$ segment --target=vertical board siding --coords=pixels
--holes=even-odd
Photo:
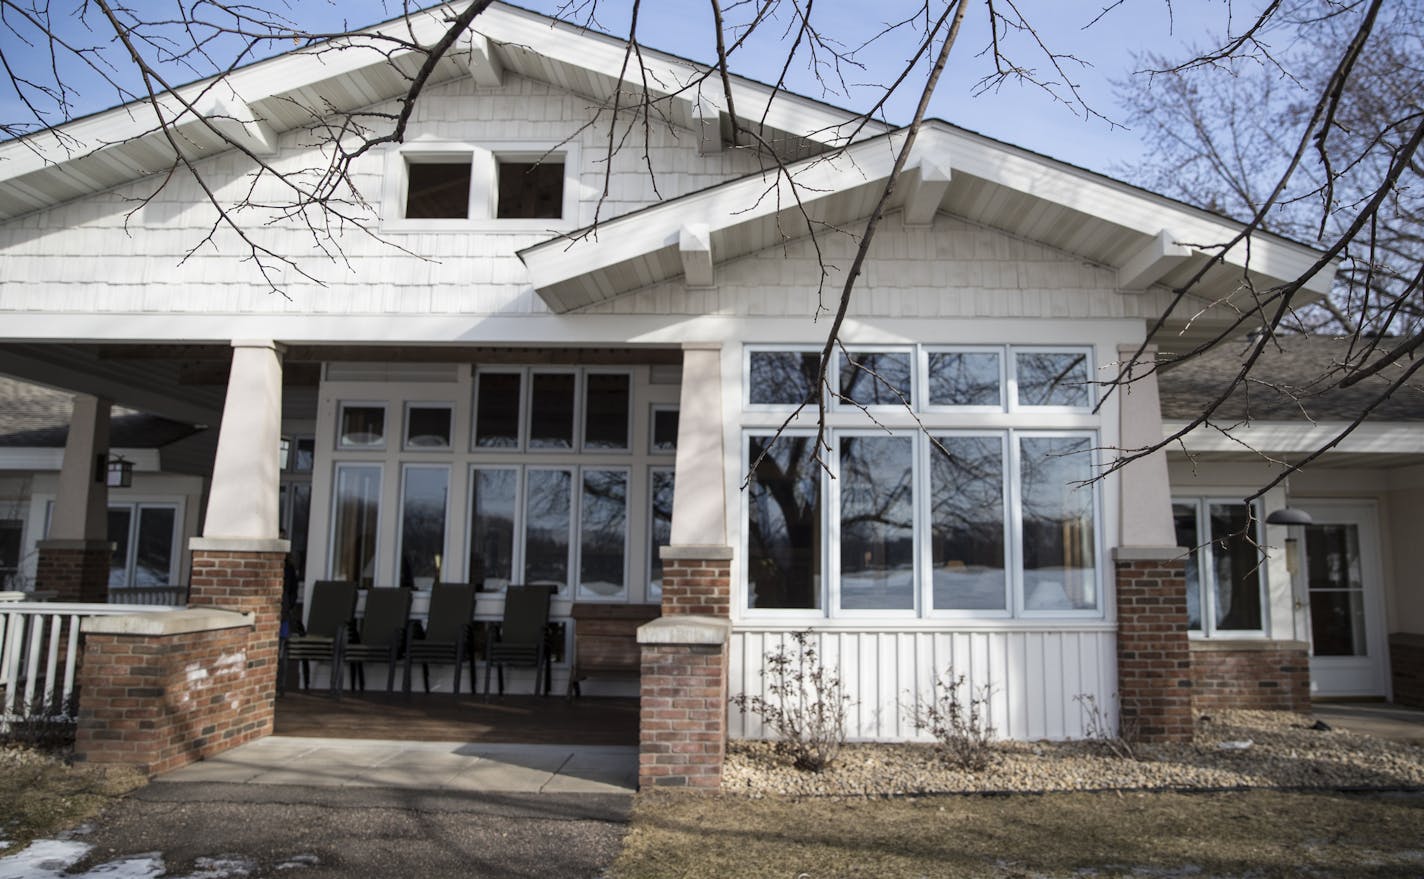
[[[1115,668],[1112,630],[888,631],[827,630],[811,632],[811,640],[826,666],[838,674],[851,701],[846,710],[848,737],[854,740],[927,740],[931,737],[914,729],[915,710],[931,701],[935,686],[952,669],[977,696],[989,687],[988,718],[998,737],[1021,740],[1081,738],[1084,734],[1084,712],[1075,697],[1090,694],[1106,714],[1115,703]],[[741,627],[733,633],[730,647],[729,694],[768,697],[768,680],[762,673],[764,657],[781,647],[794,652],[792,632]],[[732,738],[770,738],[773,734],[756,714],[730,707],[729,733]]]

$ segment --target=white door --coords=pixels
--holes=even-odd
[[[1307,630],[1311,647],[1311,687],[1313,696],[1383,697],[1387,695],[1386,648],[1383,621],[1381,570],[1377,518],[1372,502],[1322,502],[1299,503],[1314,521],[1304,528],[1304,566],[1297,593],[1308,614]]]

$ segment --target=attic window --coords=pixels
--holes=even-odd
[[[497,219],[560,219],[563,211],[564,165],[562,161],[513,161],[499,158],[498,165]]]
[[[407,191],[405,217],[409,219],[463,219],[469,216],[471,180],[471,163],[466,156],[464,161],[446,162],[409,162],[407,170]]]

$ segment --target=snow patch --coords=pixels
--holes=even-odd
[[[93,848],[90,844],[69,840],[36,840],[18,853],[0,859],[0,879],[135,879],[156,879],[168,876],[162,854],[155,852],[121,858],[97,865],[83,873],[67,873],[68,869],[87,855]],[[167,879],[242,879],[258,873],[258,864],[254,860],[233,855],[197,858],[193,871],[181,877],[174,876]],[[313,854],[297,854],[276,865],[277,870],[317,866],[320,860]]]

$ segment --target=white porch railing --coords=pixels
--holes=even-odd
[[[30,719],[71,722],[75,721],[74,690],[78,664],[81,621],[87,617],[165,611],[174,609],[166,606],[0,601],[0,732],[8,731],[15,721]]]
[[[128,587],[111,587],[108,592],[108,603],[116,605],[184,606],[187,602],[189,587],[185,585],[164,585],[162,586]]]

